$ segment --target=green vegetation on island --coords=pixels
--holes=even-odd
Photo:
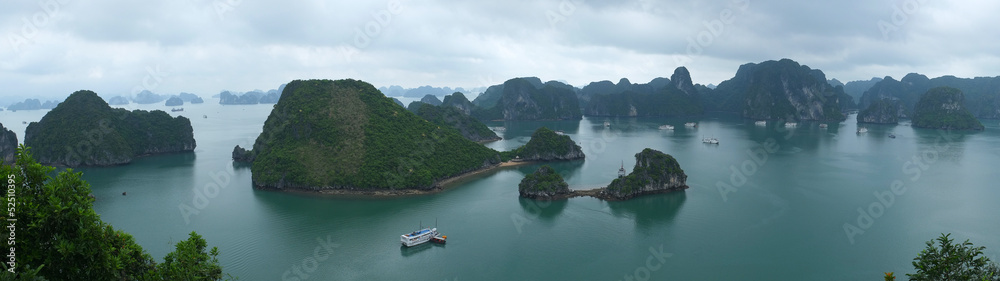
[[[543,165],[533,173],[525,176],[519,184],[519,193],[521,197],[541,199],[551,199],[554,197],[569,194],[570,192],[568,185],[560,175],[548,165]]]
[[[289,188],[313,190],[334,189],[369,190],[376,189],[428,189],[436,185],[439,181],[471,171],[494,166],[501,161],[497,152],[463,137],[454,129],[432,123],[400,107],[367,82],[348,79],[344,80],[296,80],[287,85],[280,100],[269,115],[252,149],[244,159],[253,159],[251,170],[254,185],[259,188]]]
[[[493,141],[502,139],[484,124],[478,120],[468,115],[462,113],[458,108],[449,106],[437,106],[425,103],[418,103],[416,110],[417,115],[426,120],[437,125],[455,129],[459,134],[468,139],[476,142]]]
[[[678,162],[670,155],[647,147],[641,152],[636,154],[636,163],[631,173],[613,180],[601,193],[603,197],[614,200],[626,200],[644,194],[660,193],[681,190],[688,188],[686,184],[687,176],[681,168]]]
[[[471,112],[476,119],[484,120],[578,120],[582,117],[579,100],[573,87],[560,82],[552,81],[545,83],[534,77],[510,79],[503,84],[490,87],[472,102],[479,107]]]
[[[965,99],[961,90],[949,87],[939,87],[931,89],[924,94],[916,104],[912,123],[914,127],[925,128],[953,130],[981,130],[985,127],[965,107]]]
[[[16,134],[12,131],[4,127],[2,123],[0,123],[0,165],[5,163],[9,164],[14,163],[15,159],[18,142]]]
[[[863,110],[858,113],[857,118],[857,123],[893,124],[897,124],[902,108],[897,100],[882,99],[873,103]]]
[[[36,160],[47,165],[84,166],[109,166],[129,163],[135,157],[146,155],[194,150],[196,144],[189,118],[181,116],[175,118],[162,111],[125,110],[112,108],[94,92],[83,90],[73,93],[63,102],[49,112],[38,122],[29,123],[25,133],[25,145],[34,148]]]
[[[591,84],[581,92],[594,92],[586,103],[585,114],[593,116],[686,116],[703,114],[704,110],[698,90],[692,83],[690,74],[685,67],[678,67],[666,85],[657,85],[658,80],[652,81],[648,84],[631,84],[627,79],[623,79],[612,89],[601,91],[593,88],[601,84]],[[611,90],[611,94],[603,93]]]
[[[188,239],[177,242],[175,250],[165,256],[163,262],[158,263],[138,245],[131,235],[115,228],[101,220],[99,215],[94,211],[90,185],[81,178],[83,174],[69,169],[53,175],[55,168],[39,164],[32,158],[28,148],[23,146],[19,149],[16,164],[0,164],[0,175],[17,191],[18,208],[11,211],[16,219],[16,236],[11,236],[15,232],[6,232],[12,247],[16,247],[16,263],[13,268],[5,261],[0,280],[219,280],[224,276],[217,259],[219,252],[217,248],[208,249],[206,241],[195,232],[191,232]]]
[[[734,78],[721,82],[715,89],[703,96],[707,111],[738,112],[745,118],[757,120],[771,120],[776,119],[793,120],[840,121],[847,119],[842,111],[854,107],[853,99],[844,92],[842,87],[831,86],[822,71],[812,69],[789,59],[784,59],[777,61],[767,61],[757,64],[752,63],[741,65]]]
[[[547,161],[570,160],[581,159],[586,158],[580,147],[568,136],[559,134],[545,127],[541,127],[533,133],[530,140],[525,145],[511,151],[501,152],[501,158],[505,161],[513,160],[524,161]]]

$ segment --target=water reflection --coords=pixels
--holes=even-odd
[[[543,200],[529,199],[518,197],[518,203],[526,213],[526,216],[533,218],[537,218],[545,222],[552,222],[566,207],[568,203],[567,199],[559,200]]]
[[[613,216],[631,218],[635,220],[637,228],[644,231],[648,231],[653,229],[660,225],[669,223],[675,218],[686,199],[686,192],[683,191],[660,194],[648,195],[635,198],[625,201],[620,201],[606,202]]]

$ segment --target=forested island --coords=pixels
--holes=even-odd
[[[923,128],[951,130],[983,130],[985,126],[973,116],[965,107],[965,97],[961,90],[949,87],[939,87],[928,90],[916,104],[912,123],[914,127]]]
[[[557,200],[583,196],[587,196],[610,201],[618,201],[631,199],[638,196],[684,190],[688,188],[686,184],[687,176],[676,160],[671,155],[649,148],[647,148],[635,155],[636,163],[632,172],[626,175],[623,166],[618,178],[614,179],[607,187],[587,190],[571,190],[560,175],[548,166],[542,166],[535,172],[526,176],[520,183],[518,187],[520,197],[544,200]]]
[[[32,122],[26,128],[24,144],[33,148],[35,158],[41,163],[48,165],[74,166],[104,166],[125,164],[140,156],[165,153],[191,151],[196,147],[190,120],[183,116],[173,117],[162,111],[125,110],[112,108],[94,92],[82,90],[73,93],[63,102],[49,112],[38,122]]]

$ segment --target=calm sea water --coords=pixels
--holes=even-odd
[[[610,183],[622,162],[630,170],[636,153],[649,146],[675,156],[687,174],[690,189],[682,192],[648,196],[625,202],[606,202],[587,197],[549,203],[518,199],[517,183],[538,165],[502,169],[462,182],[440,194],[391,199],[331,198],[252,190],[248,167],[234,167],[230,157],[234,145],[248,146],[260,132],[272,105],[222,106],[212,100],[202,105],[184,105],[185,111],[170,114],[191,117],[198,145],[194,152],[142,158],[127,166],[78,169],[91,184],[97,199],[95,207],[103,220],[134,235],[139,244],[158,259],[173,249],[173,245],[195,230],[222,251],[219,258],[226,272],[245,280],[400,280],[622,280],[629,278],[659,280],[879,280],[883,272],[912,273],[911,261],[928,241],[943,233],[987,247],[986,254],[997,261],[1000,249],[999,203],[1000,131],[995,121],[988,120],[985,132],[947,134],[905,126],[869,126],[869,133],[858,135],[853,120],[821,129],[817,123],[802,123],[792,130],[768,124],[765,128],[729,115],[697,118],[585,118],[581,121],[490,123],[507,128],[503,141],[487,144],[494,149],[509,149],[524,144],[539,125],[566,132],[585,149],[587,160],[551,164],[575,189],[589,189]],[[429,245],[408,249],[399,248],[399,235],[436,223],[449,240],[447,246]],[[0,122],[16,131],[23,143],[23,121],[39,120],[45,111],[0,112]],[[720,145],[702,144],[701,137],[717,137]],[[674,132],[657,130],[664,123],[677,126]],[[699,122],[698,128],[684,128],[683,122]],[[148,109],[167,107],[152,105],[138,107]],[[893,194],[892,183],[902,184]]]

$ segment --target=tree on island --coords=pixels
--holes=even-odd
[[[1000,267],[995,263],[991,262],[989,258],[983,255],[984,246],[975,247],[967,240],[961,243],[954,243],[949,234],[943,234],[936,239],[926,242],[927,247],[913,260],[912,264],[917,271],[913,274],[907,274],[910,280],[918,281],[947,280],[971,280],[1000,281]],[[935,240],[939,246],[935,246]]]
[[[50,177],[56,168],[40,164],[33,159],[27,147],[21,146],[18,150],[16,163],[12,165],[0,165],[0,176],[16,189],[19,205],[14,214],[18,228],[16,235],[17,263],[12,271],[6,262],[0,280],[219,280],[224,276],[217,259],[219,251],[214,247],[206,253],[207,243],[201,236],[192,231],[188,240],[177,242],[175,251],[167,254],[163,262],[158,264],[138,245],[130,234],[116,229],[101,220],[99,215],[94,211],[90,185],[82,179],[82,173],[68,169]]]

